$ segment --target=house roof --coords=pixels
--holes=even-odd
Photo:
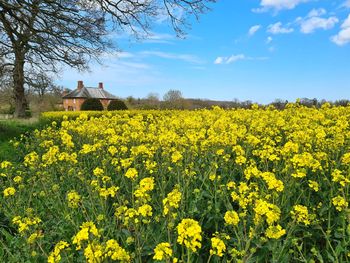
[[[76,89],[63,96],[64,99],[69,98],[87,98],[106,99],[118,99],[117,97],[108,92],[103,89],[97,88],[88,87],[84,87],[80,89]]]

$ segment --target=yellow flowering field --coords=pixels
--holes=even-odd
[[[63,117],[66,113],[46,113],[46,118],[58,118],[63,120],[33,134],[24,141],[14,142],[19,154],[24,151],[22,163],[0,162],[0,262],[241,262],[350,262],[350,211],[348,207],[350,175],[350,107],[332,107],[325,103],[321,109],[303,107],[296,103],[287,105],[286,110],[278,111],[272,107],[232,110],[215,109],[195,111],[126,111],[100,114],[82,113],[75,119]]]

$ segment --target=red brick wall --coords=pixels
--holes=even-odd
[[[63,106],[65,111],[70,111],[68,110],[75,111],[79,111],[83,102],[86,100],[84,99],[63,99]],[[106,99],[102,99],[100,100],[105,110],[107,109],[107,107],[111,100]]]
[[[85,99],[63,99],[63,106],[65,111],[79,111],[82,103],[83,103]]]

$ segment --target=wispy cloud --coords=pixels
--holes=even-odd
[[[350,8],[350,0],[346,0],[342,5],[342,7],[349,8]]]
[[[339,21],[337,17],[322,18],[320,17],[313,17],[306,20],[303,20],[301,23],[301,27],[300,31],[305,34],[309,34],[314,32],[315,30],[320,29],[327,30],[333,28]]]
[[[309,1],[311,0],[261,0],[260,5],[260,7],[258,8],[253,9],[252,11],[256,13],[261,13],[266,12],[270,10],[279,11],[285,9],[293,9],[298,5]]]
[[[318,17],[326,14],[328,12],[323,8],[316,8],[318,9],[313,9],[308,13],[307,17]]]
[[[73,70],[69,68],[65,68],[62,75],[64,82],[74,83],[79,79],[83,80],[89,86],[96,86],[98,82],[103,82],[106,84],[106,88],[112,92],[120,93],[120,87],[130,86],[137,87],[141,87],[145,85],[157,82],[160,77],[158,71],[150,65],[145,63],[127,62],[119,61],[115,61],[106,65],[92,64],[89,72],[80,72]],[[68,86],[66,87],[73,88]]]
[[[253,26],[249,29],[248,34],[249,36],[253,36],[261,27],[261,25],[255,25]]]
[[[243,54],[236,54],[238,55],[233,55],[226,57],[221,56],[216,58],[214,62],[214,64],[218,65],[223,64],[231,64],[241,60],[266,60],[269,58],[267,57],[250,57]]]
[[[267,29],[267,32],[273,34],[286,34],[291,33],[295,30],[294,29],[287,26],[285,27],[283,27],[281,22],[278,22],[274,24],[270,24]]]
[[[309,12],[307,16],[303,18],[299,17],[296,19],[296,23],[300,24],[300,32],[304,33],[305,34],[309,34],[314,32],[318,29],[328,30],[334,27],[339,21],[337,17],[333,16],[327,18],[321,17],[326,14],[327,14],[326,10],[322,8],[318,8],[320,9],[313,9]]]
[[[117,32],[112,34],[111,37],[112,38],[119,40],[123,39],[124,40],[135,40],[139,41],[143,43],[155,43],[168,44],[172,44],[178,39],[175,34],[163,33],[151,31],[147,31],[147,32],[141,28],[135,27],[134,26],[133,30],[126,30],[123,32]]]
[[[159,51],[143,51],[138,53],[141,54],[139,55],[150,57],[158,57],[166,59],[179,60],[195,64],[203,64],[204,62],[203,60],[191,54],[183,54],[171,53]]]
[[[101,55],[101,59],[105,60],[116,59],[134,58],[136,56],[133,53],[121,51],[116,51],[112,52],[106,52]]]
[[[152,32],[148,35],[146,35],[143,41],[143,42],[148,43],[160,43],[169,44],[174,43],[172,42],[176,40],[176,38],[174,35],[163,33],[158,33]]]
[[[346,44],[350,43],[350,13],[341,26],[341,30],[335,35],[331,37],[331,41],[340,46],[346,45]]]
[[[270,44],[273,40],[274,39],[270,36],[268,36],[265,42],[267,43],[265,44]]]

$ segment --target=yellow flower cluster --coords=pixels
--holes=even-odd
[[[85,222],[80,226],[81,230],[74,236],[71,243],[76,245],[76,250],[80,250],[84,241],[88,241],[90,239],[90,235],[97,237],[101,236],[100,235],[99,232],[94,223],[90,221],[91,222]]]
[[[308,225],[310,224],[310,220],[308,211],[307,207],[306,207],[302,205],[295,205],[293,208],[292,212],[291,210],[291,215],[294,220],[296,220],[296,222],[306,224],[304,225]]]
[[[239,222],[239,217],[236,211],[227,211],[225,214],[224,219],[226,223],[226,224],[234,226],[237,226]]]
[[[134,196],[137,198],[139,202],[146,202],[150,200],[150,197],[149,192],[153,190],[154,188],[154,178],[152,177],[147,177],[145,178],[144,178],[140,181],[138,189],[137,188],[134,192]]]
[[[178,235],[177,242],[182,245],[183,245],[189,249],[194,252],[196,252],[198,248],[201,248],[201,244],[202,238],[201,234],[202,230],[201,227],[198,222],[192,219],[182,219],[182,221],[178,224],[177,229]]]
[[[255,214],[255,222],[257,222],[257,223],[261,221],[262,217],[265,217],[268,224],[271,225],[279,220],[281,212],[279,207],[266,201],[259,199],[255,202],[254,210]]]
[[[335,206],[338,211],[341,211],[347,208],[348,206],[348,202],[343,197],[338,195],[339,196],[337,196],[333,198],[332,197],[332,202],[334,206]]]
[[[281,227],[280,225],[275,225],[277,226],[269,226],[266,231],[266,233],[265,231],[266,237],[273,239],[278,239],[284,235],[286,234],[286,230]]]
[[[178,208],[182,197],[182,193],[180,192],[178,188],[174,188],[171,192],[167,194],[167,197],[163,199],[163,214],[166,215],[167,215],[172,208]]]
[[[38,217],[25,217],[17,216],[12,219],[13,224],[18,225],[18,231],[21,233],[26,231],[30,229],[28,227],[37,225],[42,222],[40,218]]]
[[[47,263],[57,263],[61,261],[61,256],[60,254],[62,250],[70,246],[69,245],[67,242],[63,241],[59,241],[55,246],[52,252],[50,253],[47,261],[49,262]]]
[[[210,254],[212,255],[216,255],[220,257],[222,257],[224,252],[226,251],[226,247],[225,243],[221,239],[217,237],[213,237],[212,239],[211,237],[211,244],[212,248],[210,250]]]
[[[131,261],[131,257],[129,253],[123,248],[122,248],[116,240],[112,239],[111,239],[106,242],[106,243],[104,251],[105,256],[115,261],[117,260],[121,262],[129,262]]]
[[[161,260],[165,260],[171,258],[171,257],[173,253],[171,247],[171,246],[168,242],[164,242],[157,245],[154,250],[154,254],[153,259],[161,261]]]
[[[5,197],[13,196],[16,192],[16,189],[13,187],[9,187],[7,188],[3,191],[4,198]]]
[[[77,208],[81,200],[81,196],[75,191],[73,190],[67,193],[67,195],[68,207],[75,208]]]
[[[130,168],[126,171],[125,175],[126,177],[132,180],[135,180],[138,175],[138,171],[134,168]]]

